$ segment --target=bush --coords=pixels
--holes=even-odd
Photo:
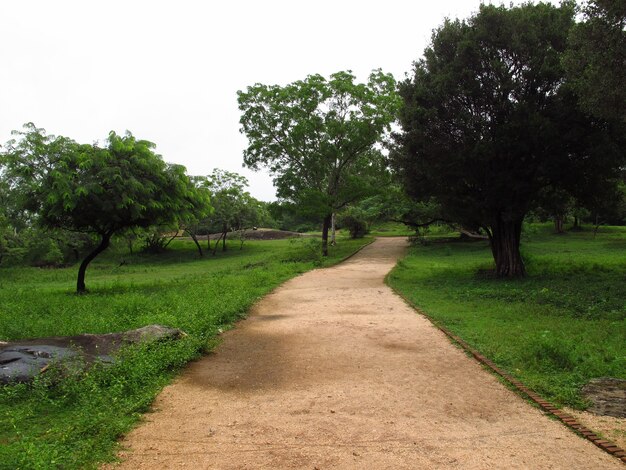
[[[350,237],[354,239],[359,238],[363,238],[369,231],[369,225],[365,219],[359,215],[354,213],[349,213],[342,216],[340,220],[339,225],[346,228],[350,232]]]
[[[162,232],[158,231],[150,231],[145,234],[144,239],[143,251],[147,253],[156,254],[161,253],[165,251],[167,247],[168,239],[164,236]]]

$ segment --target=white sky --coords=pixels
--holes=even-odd
[[[252,195],[265,201],[275,198],[269,175],[242,169],[242,152],[248,142],[240,132],[236,92],[254,83],[285,84],[315,73],[328,74],[349,68],[363,81],[372,69],[381,68],[401,80],[429,42],[432,29],[440,25],[445,17],[466,17],[478,9],[479,0],[380,1],[334,0],[243,0],[227,2],[192,1],[86,0],[0,0],[0,144],[8,141],[12,129],[20,129],[25,122],[33,122],[52,134],[65,135],[85,144],[104,139],[111,129],[121,134],[128,129],[138,138],[154,141],[164,160],[185,165],[191,175],[209,174],[215,166],[248,176]]]

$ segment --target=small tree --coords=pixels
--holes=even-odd
[[[107,140],[107,146],[81,145],[67,138],[46,135],[45,131],[29,124],[24,132],[17,132],[19,139],[8,143],[1,159],[13,187],[23,195],[25,207],[38,214],[38,221],[43,226],[93,234],[99,238],[99,244],[81,261],[77,281],[77,293],[86,292],[85,273],[90,262],[108,247],[112,236],[132,227],[146,227],[159,223],[171,223],[190,214],[206,211],[210,200],[204,195],[194,190],[182,166],[166,164],[153,150],[155,145],[150,142],[136,139],[128,132],[124,137],[111,132]]]
[[[214,255],[217,249],[218,241],[222,240],[222,250],[226,251],[226,240],[228,232],[241,231],[256,225],[258,218],[258,203],[245,189],[248,185],[247,179],[240,174],[215,168],[209,177],[203,178],[203,183],[198,183],[210,192],[214,210],[210,217],[204,221],[209,232],[220,233],[220,238],[215,242]]]
[[[279,198],[297,205],[300,212],[322,219],[322,255],[327,255],[328,235],[332,214],[369,194],[373,182],[381,167],[380,153],[374,149],[394,119],[399,103],[395,90],[395,79],[379,70],[372,73],[367,83],[355,83],[355,77],[349,72],[337,72],[327,79],[319,75],[313,75],[285,86],[257,84],[238,94],[239,107],[243,114],[240,120],[242,131],[248,137],[249,145],[244,152],[244,164],[254,170],[262,166],[268,167],[273,176]]]

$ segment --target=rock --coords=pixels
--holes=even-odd
[[[87,334],[64,337],[52,337],[0,343],[0,384],[6,384],[14,382],[29,382],[40,373],[48,368],[51,363],[63,363],[67,364],[71,361],[77,367],[87,367],[95,362],[111,363],[114,359],[111,355],[118,351],[123,346],[162,340],[178,339],[186,335],[182,330],[159,325],[150,325],[137,329],[119,333],[99,334]]]
[[[186,335],[183,331],[178,329],[159,325],[149,325],[144,327],[122,333],[123,340],[130,343],[141,343],[169,339],[179,339]]]
[[[78,353],[70,349],[56,346],[46,345],[20,346],[20,345],[4,347],[0,353],[0,383],[5,384],[11,382],[25,382],[29,381],[42,371],[46,369],[53,360],[67,361],[69,359],[77,357]]]
[[[607,377],[591,379],[581,390],[583,396],[593,404],[586,410],[598,415],[603,415],[621,418],[626,418],[626,380]]]

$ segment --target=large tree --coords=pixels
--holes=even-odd
[[[81,145],[68,138],[48,135],[30,123],[23,132],[17,132],[17,139],[8,143],[1,160],[12,189],[21,196],[24,207],[37,215],[37,220],[42,226],[92,234],[98,237],[99,243],[83,260],[78,270],[77,293],[86,292],[85,273],[88,265],[95,257],[107,248],[113,235],[133,227],[146,227],[156,224],[173,224],[180,218],[185,219],[189,213],[202,213],[210,207],[207,195],[195,190],[185,173],[184,166],[166,164],[154,151],[154,144],[144,140],[138,140],[128,133],[123,137],[111,132],[104,147],[96,145]]]
[[[445,218],[471,228],[482,228],[488,233],[498,275],[506,277],[524,276],[525,268],[519,249],[522,221],[543,187],[568,187],[572,192],[595,191],[613,175],[622,151],[612,138],[610,126],[588,117],[578,110],[576,98],[564,82],[562,55],[567,46],[568,33],[573,24],[574,6],[569,3],[557,7],[540,3],[511,8],[482,5],[476,15],[467,20],[446,21],[433,35],[432,42],[414,68],[413,76],[399,85],[404,104],[400,117],[402,132],[397,135],[393,158],[411,195],[422,201],[435,197]]]
[[[337,72],[327,79],[318,74],[283,86],[257,84],[238,94],[239,107],[243,114],[240,121],[243,132],[249,140],[249,146],[244,152],[244,164],[251,168],[268,167],[273,176],[279,198],[297,205],[300,211],[322,220],[322,254],[327,255],[328,231],[333,213],[367,194],[374,177],[380,169],[381,159],[376,146],[394,118],[399,104],[393,77],[380,71],[373,71],[367,83],[355,83],[355,77],[349,72]]]

